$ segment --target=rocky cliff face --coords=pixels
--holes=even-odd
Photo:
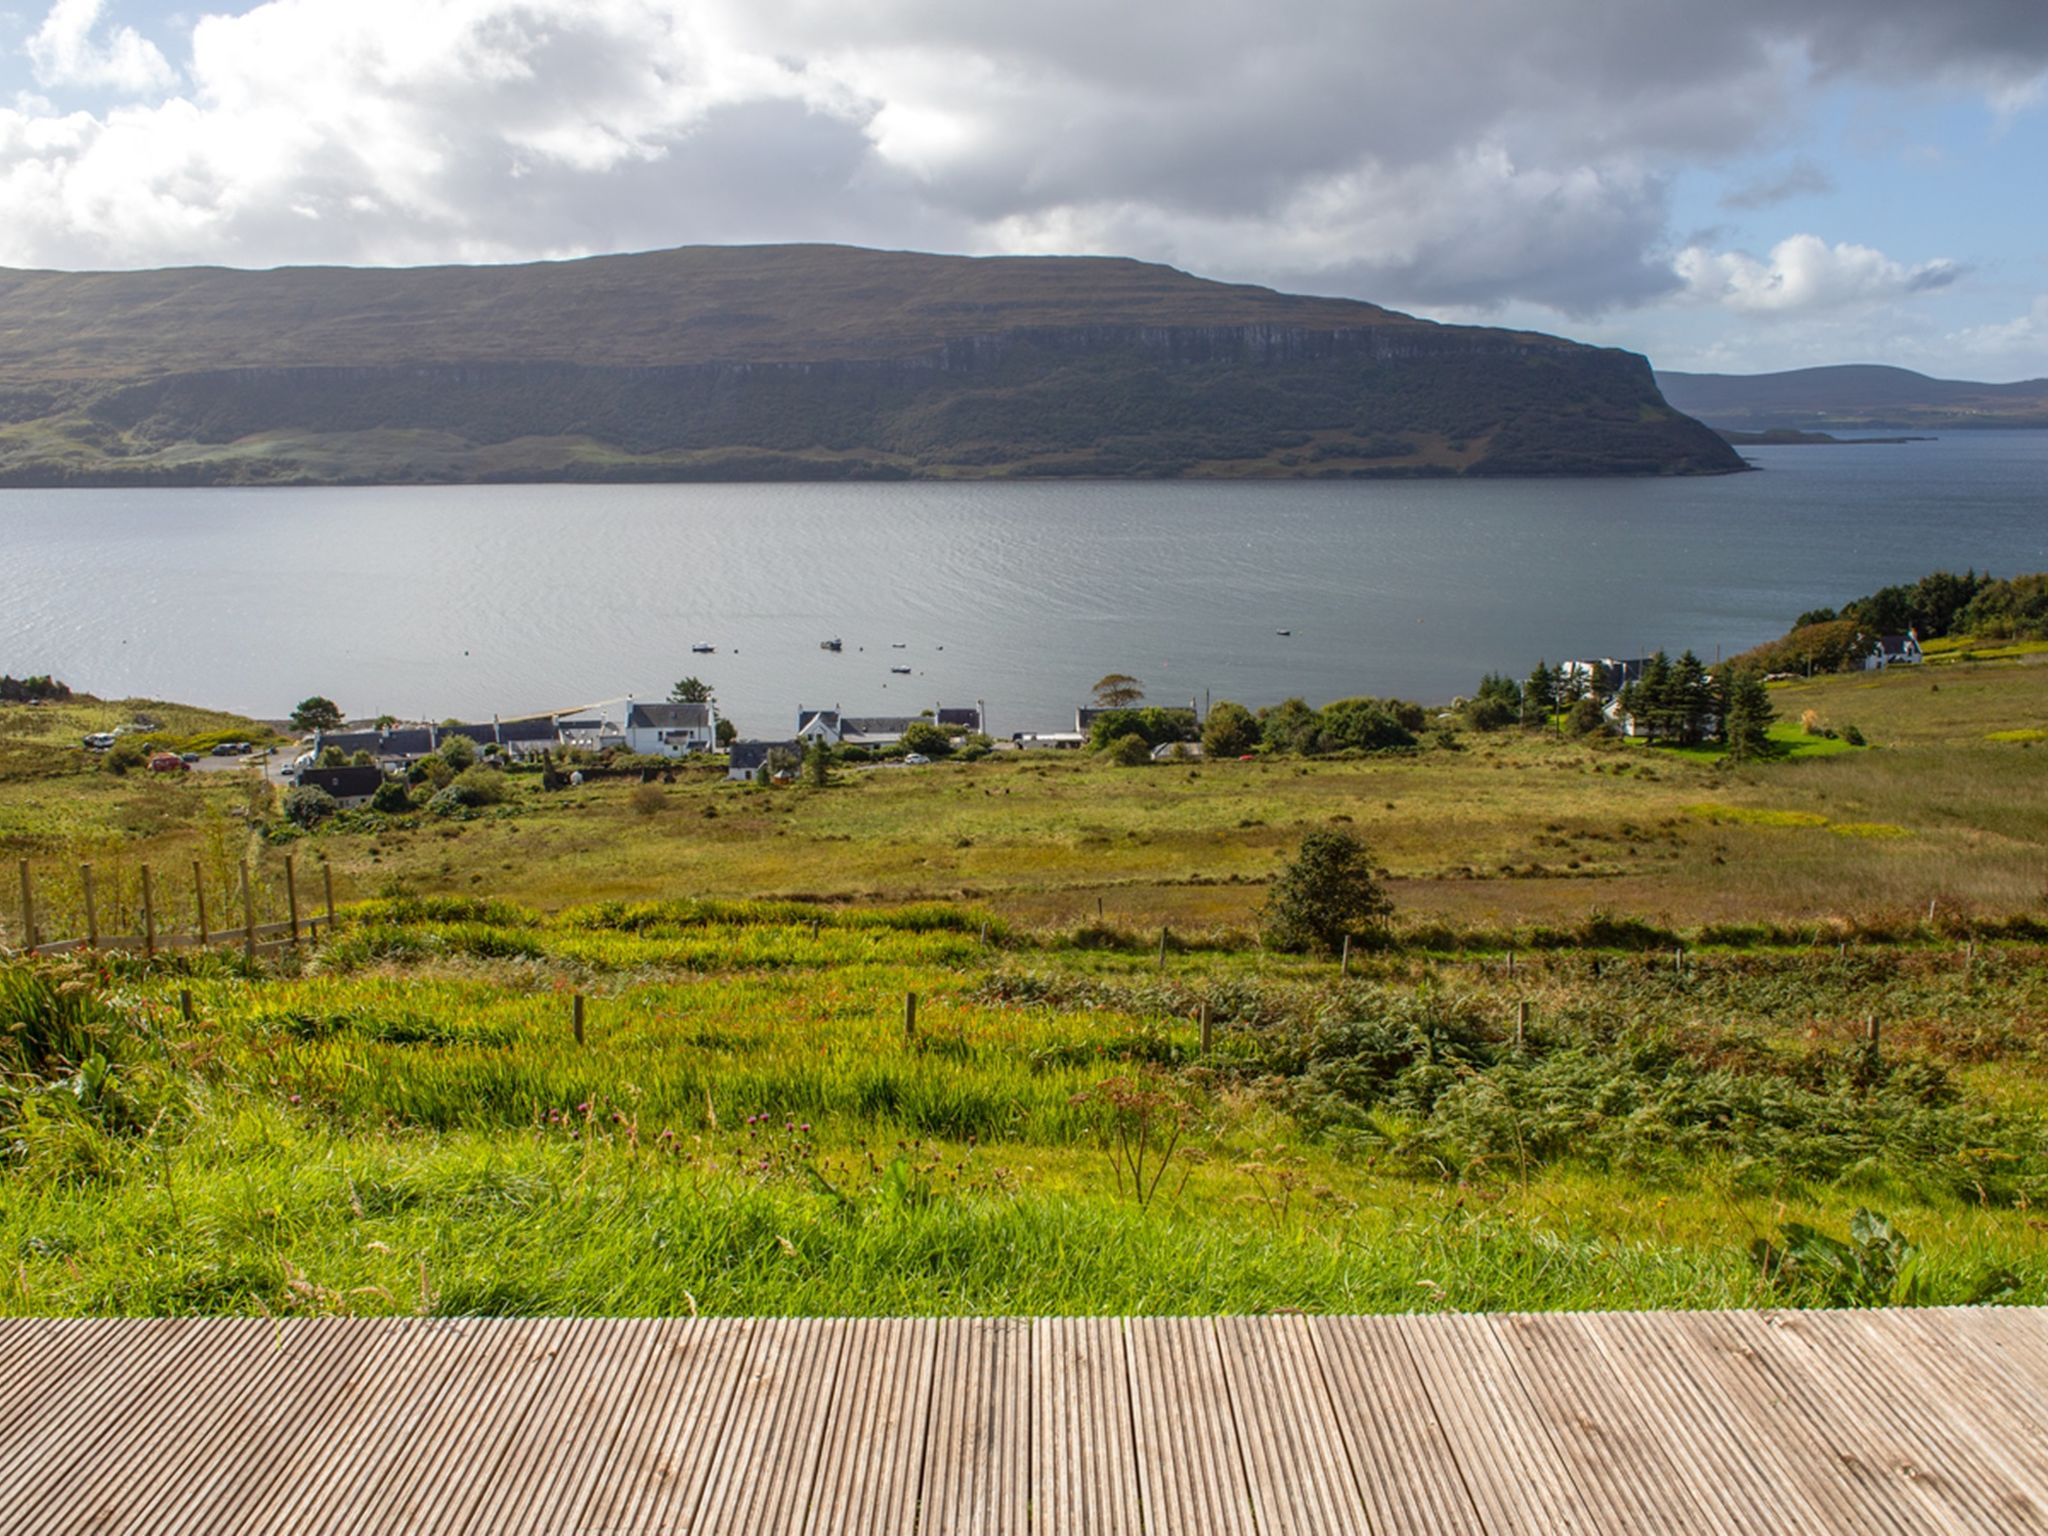
[[[202,336],[175,352],[147,327],[173,326],[160,273],[124,350],[41,316],[52,378],[39,381],[25,347],[0,355],[0,481],[20,483],[226,483],[384,480],[777,478],[951,475],[1709,474],[1742,467],[1726,443],[1666,406],[1643,358],[1526,333],[1430,325],[1370,307],[1152,277],[1137,294],[1064,292],[1044,266],[1030,265],[1029,302],[931,300],[929,317],[899,295],[863,334],[860,311],[809,304],[820,341],[806,349],[795,322],[760,310],[773,293],[743,293],[726,309],[691,299],[671,341],[567,335],[507,294],[505,269],[487,270],[489,333],[467,333],[436,312],[408,323],[392,316],[420,298],[394,273],[355,320],[315,287],[271,345],[255,335]],[[233,278],[273,281],[277,274],[206,274],[190,279],[215,327],[231,323]],[[617,306],[681,303],[636,266]],[[9,315],[28,289],[0,281],[0,338],[21,338]],[[459,272],[429,275],[450,305],[465,300]],[[1073,282],[1113,287],[1098,264],[1078,263]],[[851,253],[871,281],[889,265],[878,253]],[[276,313],[290,306],[267,286],[251,304]],[[577,289],[579,313],[605,315],[603,299]],[[1112,263],[1117,281],[1165,270]],[[955,259],[903,258],[954,276]],[[992,273],[964,263],[985,290]],[[120,299],[102,277],[95,298]]]

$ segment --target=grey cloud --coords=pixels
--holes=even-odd
[[[1679,170],[1772,153],[1801,105],[1798,60],[1830,76],[1942,78],[2004,88],[2048,70],[2048,5],[1908,0],[1547,0],[1184,0],[1172,7],[1079,0],[674,0],[481,0],[447,67],[396,76],[367,49],[296,61],[321,110],[298,113],[281,63],[249,17],[212,20],[212,58],[241,73],[152,111],[145,133],[99,118],[57,147],[0,117],[0,261],[108,262],[477,259],[722,240],[825,239],[949,249],[1098,249],[1163,258],[1218,275],[1319,286],[1399,305],[1484,309],[1529,302],[1580,317],[1654,301],[1674,288],[1672,242],[1666,184]],[[1819,168],[1800,162],[1729,192],[1728,207],[1758,209],[1826,186]],[[235,156],[234,134],[269,131],[237,103],[254,95],[304,136],[287,157]],[[285,0],[262,8],[274,28],[343,27],[344,3],[398,9],[394,0]],[[1916,280],[1919,291],[1957,280],[1951,267]],[[334,89],[359,91],[361,104],[327,102]]]
[[[1809,160],[1799,159],[1774,174],[1749,181],[1731,190],[1720,199],[1720,205],[1731,209],[1752,210],[1770,207],[1803,196],[1824,194],[1834,190],[1834,181],[1821,167]]]

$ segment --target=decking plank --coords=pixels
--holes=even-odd
[[[1631,1355],[1605,1356],[1570,1316],[1545,1314],[1506,1314],[1488,1320],[1531,1405],[1571,1470],[1573,1481],[1594,1510],[1610,1512],[1595,1523],[1620,1529],[1724,1530],[1718,1511],[1697,1499],[1665,1444],[1647,1425],[1642,1407],[1633,1400],[1639,1364]]]
[[[1383,1533],[1875,1531],[2048,1536],[2048,1310],[1837,1313],[985,1320],[141,1320],[0,1322],[0,1530],[168,1536],[381,1536],[398,1532],[559,1533],[806,1532],[813,1536],[953,1533]]]
[[[1140,1487],[1147,1529],[1154,1532],[1256,1533],[1256,1516],[1214,1321],[1206,1318],[1132,1319],[1128,1336]]]
[[[1785,1312],[1742,1319],[1740,1325],[1811,1375],[1836,1402],[1832,1421],[1870,1447],[1874,1455],[1917,1495],[1931,1514],[1956,1529],[2005,1536],[2043,1530],[2025,1491],[1975,1451],[1969,1440],[1945,1421],[1938,1404],[1907,1384],[1901,1373],[1900,1332],[1895,1326],[1868,1329],[1853,1343],[1819,1315]],[[1979,1401],[1972,1410],[1981,1413],[1990,1405]]]
[[[1802,1372],[1789,1369],[1781,1358],[1757,1350],[1754,1341],[1729,1313],[1668,1314],[1661,1328],[1691,1354],[1699,1369],[1725,1390],[1732,1409],[1755,1442],[1773,1447],[1804,1496],[1831,1509],[1830,1530],[1890,1532],[1905,1536],[1930,1529],[1926,1515],[1899,1496],[1886,1469],[1833,1434],[1825,1422],[1832,1410],[1828,1396]]]
[[[1434,1401],[1473,1500],[1489,1529],[1496,1532],[1577,1533],[1628,1529],[1612,1523],[1612,1512],[1591,1506],[1578,1489],[1566,1459],[1529,1400],[1501,1344],[1484,1317],[1446,1314],[1400,1318],[1401,1332]]]
[[[1114,1318],[1040,1319],[1032,1323],[1033,1403],[1031,1502],[1035,1532],[1085,1532],[1092,1536],[1142,1536],[1144,1528],[1135,1458],[1131,1390],[1124,1322]]]
[[[1304,1320],[1297,1317],[1225,1317],[1215,1323],[1255,1517],[1264,1536],[1307,1536],[1368,1530],[1365,1506],[1342,1436],[1336,1428],[1334,1406]]]
[[[1380,1316],[1308,1319],[1310,1334],[1328,1384],[1333,1420],[1341,1437],[1373,1530],[1425,1536],[1480,1536],[1487,1530],[1471,1498],[1433,1401],[1394,1319]]]
[[[930,1414],[920,1495],[920,1536],[1024,1536],[1029,1527],[1029,1471],[1031,1456],[1031,1333],[1026,1319],[944,1319],[937,1324],[935,1381],[941,1385]]]
[[[757,1327],[754,1348],[705,1498],[688,1528],[705,1536],[762,1536],[803,1530],[834,1400],[838,1372],[852,1325],[842,1319],[766,1319]]]
[[[937,1328],[930,1320],[865,1319],[850,1323],[846,1358],[839,1373],[829,1431],[804,1529],[818,1536],[890,1536],[914,1530],[934,1381]]]

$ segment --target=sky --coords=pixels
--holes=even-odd
[[[2048,377],[2048,0],[1092,0],[228,0],[213,9],[169,0],[0,0],[0,266],[73,268],[527,260],[700,243],[823,241],[965,253],[1121,254],[1209,276],[1370,300],[1433,318],[1541,329],[1645,352],[1662,368],[1747,372],[1838,362],[1888,362],[1954,378]]]

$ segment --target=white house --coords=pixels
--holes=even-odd
[[[623,735],[626,748],[633,753],[677,757],[715,749],[717,720],[714,703],[641,703],[628,701],[623,722]]]
[[[1863,670],[1883,670],[1893,665],[1918,664],[1924,661],[1924,655],[1917,637],[1917,631],[1909,629],[1906,633],[1880,636],[1873,649],[1862,661]]]
[[[933,723],[927,716],[858,717],[845,715],[838,709],[812,709],[798,706],[796,737],[801,745],[820,739],[829,747],[856,746],[871,750],[887,750],[897,746],[908,729],[916,723]]]

